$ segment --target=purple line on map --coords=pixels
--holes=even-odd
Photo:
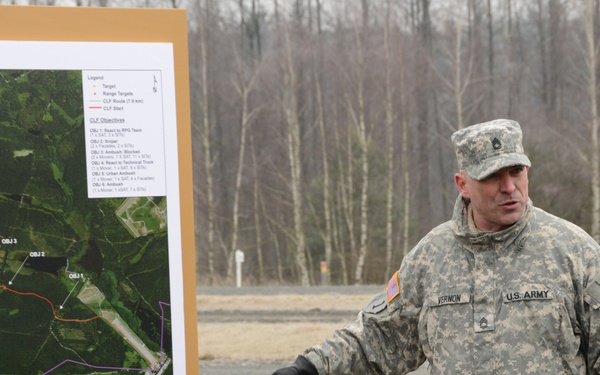
[[[159,301],[159,305],[161,310],[161,330],[160,349],[160,357],[161,363],[163,360],[163,347],[164,329],[164,320],[165,322],[163,305],[169,306],[170,308],[170,304],[163,302]]]
[[[127,368],[107,366],[90,365],[90,364],[69,359],[67,359],[42,374],[43,375],[49,374],[64,365],[70,363],[96,369],[105,370],[131,371],[146,371],[150,369],[146,368]],[[159,305],[161,310],[161,327],[160,350],[160,360],[162,363],[164,354],[163,351],[164,327],[165,314],[163,306],[171,306],[170,304],[163,302],[159,301]]]
[[[79,365],[96,369],[112,370],[127,371],[143,371],[148,369],[140,368],[123,368],[119,367],[101,366],[92,365],[68,359],[62,362],[56,366],[44,373],[42,374],[44,375],[48,374],[53,371],[67,363],[73,363]]]

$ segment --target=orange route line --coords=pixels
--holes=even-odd
[[[55,318],[60,321],[65,322],[85,323],[93,321],[97,319],[102,319],[102,316],[97,316],[87,319],[64,319],[57,315],[54,304],[47,298],[35,293],[31,292],[20,292],[13,289],[9,288],[4,285],[0,285],[0,289],[2,289],[19,295],[28,296],[33,296],[43,300],[47,302],[51,306],[52,312]]]

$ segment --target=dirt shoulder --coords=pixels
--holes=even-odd
[[[199,353],[201,375],[268,375],[277,369],[290,363],[306,348],[332,337],[335,330],[341,328],[355,318],[360,309],[366,305],[374,295],[383,290],[379,285],[365,287],[328,287],[302,288],[298,287],[274,288],[199,288],[197,297],[198,309]]]
[[[374,287],[367,291],[364,287],[360,289],[344,288],[329,288],[326,292],[320,288],[309,289],[303,288],[273,288],[265,289],[243,288],[221,288],[208,290],[197,296],[199,340],[200,359],[215,359],[250,360],[255,359],[292,360],[306,348],[331,337],[335,329],[342,327],[354,319],[361,308],[365,306],[380,288]]]

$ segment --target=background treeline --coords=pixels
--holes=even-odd
[[[537,206],[572,221],[600,240],[600,180],[598,90],[598,37],[600,29],[598,0],[286,0],[88,1],[76,5],[187,7],[189,18],[190,77],[194,157],[196,239],[199,282],[206,285],[233,284],[235,249],[245,251],[244,275],[246,284],[293,283],[306,285],[320,283],[320,261],[328,261],[331,284],[384,283],[399,266],[403,256],[429,229],[450,218],[457,193],[452,177],[457,168],[449,137],[458,128],[496,118],[510,118],[519,121],[525,134],[525,147],[533,165],[530,174],[530,196]]]
[[[597,75],[598,2],[557,0],[516,1],[466,0],[443,1],[427,0],[241,0],[228,2],[201,0],[190,9],[190,39],[198,260],[199,279],[203,284],[232,280],[234,250],[241,249],[247,254],[243,272],[255,283],[282,282],[309,284],[319,283],[320,262],[327,259],[334,284],[382,283],[397,269],[403,256],[428,230],[450,217],[457,192],[452,179],[457,167],[449,137],[457,128],[496,118],[518,119],[524,129],[526,149],[532,160],[530,196],[536,205],[579,224],[598,238],[598,146]]]

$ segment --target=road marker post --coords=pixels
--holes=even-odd
[[[242,270],[241,266],[244,261],[244,252],[238,249],[235,253],[236,271],[236,288],[240,288],[242,284]]]

